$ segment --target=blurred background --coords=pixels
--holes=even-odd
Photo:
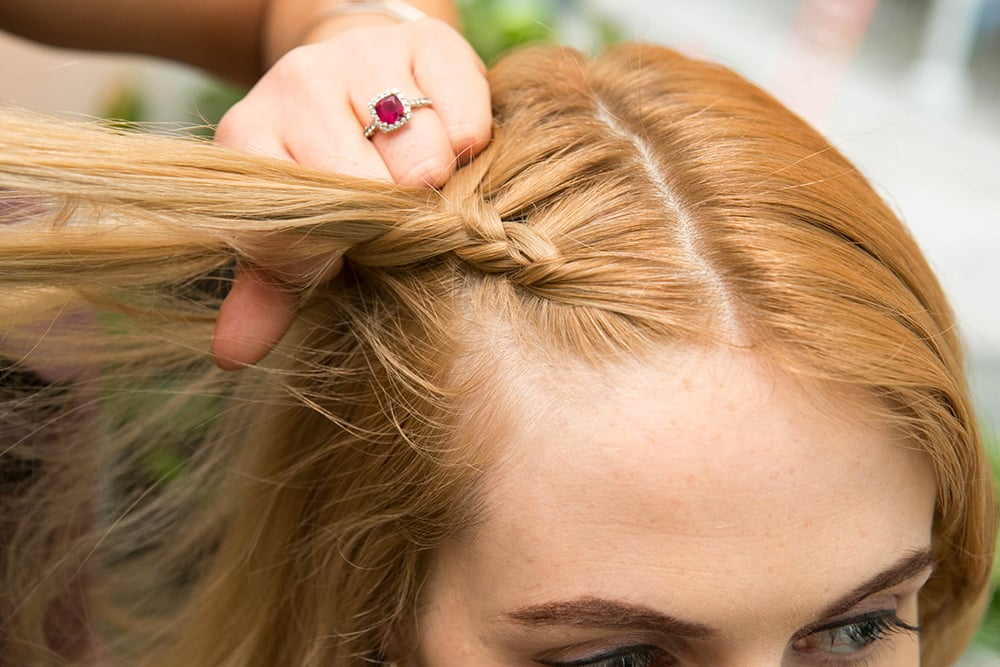
[[[1000,30],[1000,0],[701,0],[697,3],[666,0],[459,0],[468,36],[488,64],[511,45],[538,40],[561,41],[591,52],[619,39],[658,42],[729,66],[766,88],[815,125],[863,171],[913,231],[954,303],[969,352],[969,370],[984,429],[996,452],[1000,425]],[[4,102],[68,115],[87,115],[146,121],[214,122],[245,91],[208,78],[194,70],[149,59],[55,50],[0,34],[0,97]],[[1000,602],[998,598],[963,666],[1000,665]]]

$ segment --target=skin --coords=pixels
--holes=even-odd
[[[438,187],[448,180],[457,167],[481,151],[489,141],[492,113],[485,66],[465,40],[447,23],[434,19],[386,24],[385,17],[365,17],[380,24],[359,27],[355,16],[350,20],[325,23],[307,37],[316,42],[292,50],[273,67],[244,100],[233,107],[221,121],[216,137],[222,143],[252,152],[358,177],[388,180],[405,185]],[[310,267],[290,267],[282,273],[267,273],[244,266],[220,311],[212,348],[216,362],[225,369],[235,369],[261,360],[288,330],[295,313],[297,275],[308,275]],[[429,96],[434,105],[416,110],[410,122],[401,130],[364,139],[363,128],[370,120],[368,101],[390,85],[396,86],[408,97]]]
[[[439,667],[461,664],[494,667],[567,664],[603,667],[834,665],[918,666],[919,637],[908,631],[888,633],[861,650],[844,630],[813,631],[867,614],[895,613],[907,624],[917,625],[917,593],[933,571],[929,560],[913,556],[929,549],[934,501],[934,475],[926,457],[877,421],[866,398],[797,380],[766,366],[750,352],[734,350],[675,350],[654,363],[599,373],[584,371],[559,387],[537,378],[519,383],[517,397],[506,397],[510,422],[500,426],[499,463],[487,476],[484,519],[474,532],[442,548],[427,585],[412,652],[401,651],[400,664]],[[907,559],[910,565],[832,610],[831,604]],[[633,646],[652,647],[604,661],[587,659]],[[831,653],[830,640],[846,643],[847,654]],[[692,625],[705,636],[681,637]],[[643,609],[613,609],[612,605],[635,605]]]
[[[129,0],[0,0],[0,28],[31,39],[64,47],[145,54],[180,61],[236,81],[257,85],[222,119],[216,137],[219,142],[249,152],[355,176],[391,180],[401,184],[434,187],[445,183],[457,166],[481,151],[489,141],[491,122],[490,100],[484,65],[457,31],[458,19],[452,0],[406,0],[429,18],[405,23],[379,13],[360,15],[326,15],[327,10],[345,0],[172,0],[166,3]],[[297,276],[309,274],[310,267],[288,267],[284,272],[243,266],[219,314],[211,353],[221,368],[236,369],[259,362],[285,334],[295,315]],[[368,101],[382,90],[396,86],[408,97],[430,96],[434,105],[417,110],[410,124],[391,134],[364,139],[362,130],[369,121]]]

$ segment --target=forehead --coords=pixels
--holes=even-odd
[[[722,591],[742,610],[754,605],[762,614],[825,599],[929,543],[933,501],[933,476],[925,457],[877,419],[875,407],[863,397],[800,381],[768,368],[748,352],[718,350],[677,350],[647,365],[532,376],[508,388],[517,398],[495,404],[490,416],[506,415],[494,433],[499,461],[486,477],[484,520],[471,538],[444,551],[442,564],[458,557],[476,576],[464,584],[501,606],[575,595],[612,595],[685,611],[685,615],[726,625],[727,605],[712,605]]]

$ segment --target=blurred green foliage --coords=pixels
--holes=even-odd
[[[505,51],[517,45],[536,42],[551,42],[555,40],[553,27],[555,20],[555,6],[553,2],[516,0],[459,0],[458,5],[465,35],[482,59],[489,64]]]
[[[993,579],[994,592],[991,602],[978,632],[975,637],[974,642],[980,646],[1000,652],[1000,595],[995,594],[1000,585],[1000,563],[994,562]],[[996,430],[985,428],[984,433],[987,449],[991,456],[994,483],[1000,489],[1000,434]],[[998,539],[998,548],[1000,548],[1000,539]]]
[[[101,117],[115,121],[120,121],[122,126],[148,118],[148,103],[139,88],[131,84],[120,85],[120,86],[112,92],[106,101],[104,107],[100,113]]]
[[[191,130],[196,134],[204,136],[212,136],[215,128],[227,110],[244,96],[248,92],[248,88],[222,82],[215,82],[202,85],[196,90],[193,97],[194,101],[192,116],[192,122],[199,123]]]
[[[589,12],[578,3],[566,0],[458,0],[458,5],[465,35],[485,63],[491,64],[508,49],[524,44],[565,42],[571,31],[576,42],[582,37],[589,43],[572,45],[595,52],[605,45],[623,39],[618,25],[605,16]]]

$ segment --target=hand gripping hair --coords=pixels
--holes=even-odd
[[[376,663],[394,636],[410,630],[435,547],[477,522],[480,474],[492,460],[488,422],[471,429],[482,441],[452,439],[472,403],[488,415],[495,386],[516,382],[510,350],[601,366],[677,343],[750,347],[791,373],[857,388],[876,400],[884,417],[927,453],[938,479],[932,544],[938,568],[920,597],[923,665],[950,665],[976,626],[987,590],[994,538],[994,501],[982,445],[970,406],[952,316],[930,269],[896,217],[838,151],[769,96],[726,69],[654,47],[627,45],[590,60],[561,48],[523,50],[504,59],[491,73],[496,125],[492,145],[437,192],[355,180],[179,138],[140,134],[5,110],[0,116],[0,354],[6,369],[0,393],[0,563],[0,636],[5,664],[47,664],[82,652],[66,618],[141,665],[360,665]],[[214,369],[208,353],[214,315],[235,261],[290,275],[294,266],[317,266],[313,274],[294,276],[301,304],[294,328],[263,365],[231,374]],[[324,266],[343,258],[346,268],[324,284]]]

